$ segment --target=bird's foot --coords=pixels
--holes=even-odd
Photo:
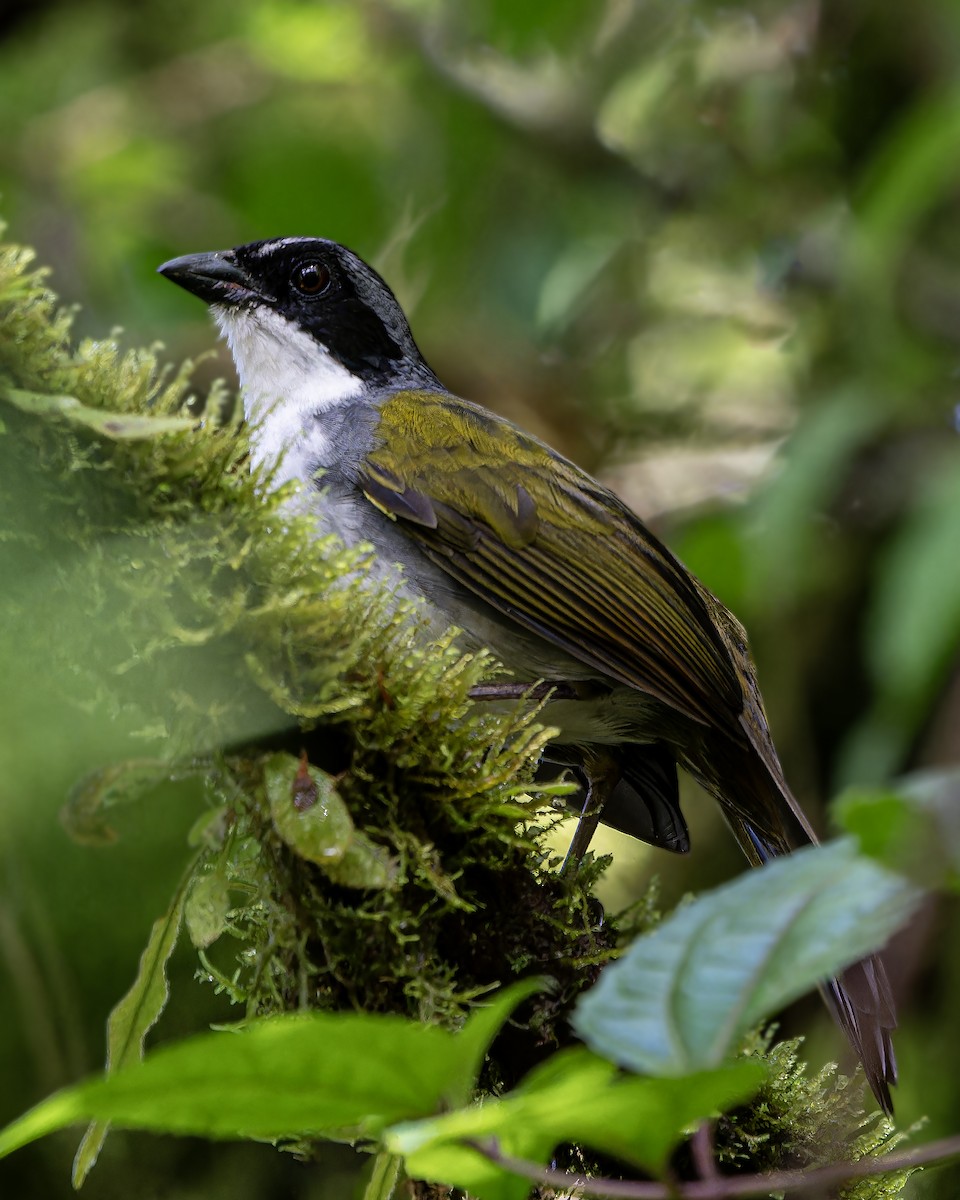
[[[560,869],[561,874],[565,873],[572,863],[574,869],[578,868],[591,842],[601,818],[605,803],[621,777],[620,763],[614,755],[596,748],[583,758],[582,769],[587,781],[586,794],[575,834]]]

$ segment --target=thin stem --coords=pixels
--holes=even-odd
[[[720,1177],[714,1153],[713,1132],[712,1122],[704,1121],[696,1130],[690,1141],[691,1150],[696,1171],[701,1180],[713,1180]]]
[[[710,1178],[681,1183],[634,1182],[592,1178],[540,1167],[534,1163],[502,1153],[495,1139],[468,1142],[470,1146],[489,1160],[509,1171],[544,1185],[561,1188],[601,1200],[735,1200],[768,1195],[772,1192],[788,1192],[799,1193],[857,1178],[910,1169],[960,1156],[960,1134],[911,1150],[891,1153],[877,1158],[865,1158],[856,1162],[834,1163],[819,1168],[730,1177],[717,1175]]]

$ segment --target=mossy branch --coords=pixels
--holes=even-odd
[[[106,809],[143,791],[152,778],[200,773],[211,805],[191,836],[201,856],[184,908],[186,925],[211,978],[252,1015],[308,1007],[355,1008],[456,1025],[478,995],[520,976],[548,974],[557,984],[500,1037],[485,1080],[492,1089],[511,1085],[550,1048],[571,1039],[564,1014],[615,947],[617,932],[589,895],[602,864],[589,865],[574,879],[558,877],[532,819],[563,789],[534,780],[546,739],[533,699],[504,710],[471,702],[471,689],[502,670],[488,655],[463,656],[451,636],[429,639],[415,607],[370,585],[367,554],[316,537],[310,520],[286,505],[291,488],[274,489],[248,462],[244,431],[222,387],[201,399],[190,393],[190,364],[173,371],[158,367],[156,350],[121,351],[114,339],[71,344],[70,323],[25,249],[4,245],[0,250],[0,622],[7,678],[47,680],[83,709],[123,723],[139,747],[128,765],[112,765],[77,789],[68,815],[75,832],[104,837]],[[761,1170],[790,1161],[817,1162],[837,1143],[824,1135],[850,1108],[825,1078],[803,1079],[791,1047],[751,1112],[729,1115],[716,1134],[721,1163]],[[874,1153],[890,1135],[865,1134]]]
[[[470,996],[550,963],[554,974],[566,974],[565,1000],[583,984],[572,963],[602,958],[610,938],[593,930],[579,889],[556,881],[534,836],[517,830],[557,789],[532,779],[545,739],[533,702],[500,711],[470,702],[470,689],[500,670],[488,655],[463,656],[451,636],[428,639],[415,608],[367,582],[368,553],[316,538],[310,521],[285,504],[291,488],[275,491],[247,464],[244,431],[236,419],[221,422],[222,390],[200,401],[189,393],[190,365],[172,373],[158,368],[154,350],[122,353],[114,340],[70,345],[70,323],[21,248],[0,251],[0,382],[4,577],[15,581],[0,601],[4,629],[17,629],[16,657],[92,710],[119,716],[147,742],[161,774],[194,761],[221,818],[208,822],[202,878],[215,875],[229,895],[229,930],[260,948],[240,977],[224,966],[232,991],[253,1013],[306,1005],[355,1006],[448,1021],[462,1014]],[[289,762],[286,803],[293,819],[297,761],[276,758],[276,750],[308,751],[315,773],[325,771],[353,826],[350,856],[363,846],[383,864],[376,887],[346,888],[343,876],[297,854],[280,831],[276,778],[270,795],[263,765]],[[139,756],[126,780],[122,771],[85,783],[73,808],[74,823],[91,829],[126,786],[142,788],[144,765]]]

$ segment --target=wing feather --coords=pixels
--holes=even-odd
[[[727,645],[716,629],[707,594],[629,509],[577,467],[505,420],[449,395],[427,392],[400,392],[381,405],[381,444],[368,455],[357,482],[372,504],[397,522],[428,558],[475,595],[527,629],[610,677],[658,698],[697,721],[732,731],[743,708],[744,694]]]

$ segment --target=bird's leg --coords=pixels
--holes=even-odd
[[[587,783],[586,794],[576,830],[560,870],[563,874],[571,863],[577,868],[588,848],[596,831],[606,802],[621,777],[620,763],[612,753],[596,748],[592,748],[584,754],[581,766]]]
[[[568,762],[580,770],[586,782],[586,793],[575,834],[560,869],[561,873],[565,872],[571,863],[578,867],[591,842],[607,800],[621,778],[620,760],[612,752],[596,747],[578,747],[579,752]],[[474,686],[470,693],[471,699],[502,701],[526,698],[539,701],[575,700],[579,701],[593,698],[605,689],[593,682],[583,681],[541,681],[533,685],[503,681],[495,681]]]

